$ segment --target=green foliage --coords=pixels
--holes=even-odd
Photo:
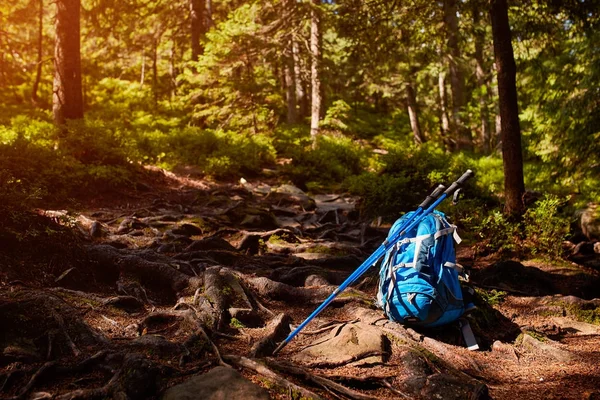
[[[260,58],[257,49],[261,49],[263,54],[268,55],[267,49],[276,47],[271,38],[261,33],[261,9],[259,3],[249,3],[241,6],[231,13],[227,19],[219,24],[207,34],[207,41],[203,57],[195,64],[197,72],[186,71],[181,78],[188,101],[193,105],[192,121],[195,125],[212,129],[224,129],[254,134],[265,133],[273,129],[284,108],[283,98],[277,87],[277,79],[268,62],[274,61],[271,57]],[[223,159],[216,164],[227,163]]]
[[[231,318],[230,324],[229,324],[231,328],[238,329],[242,329],[246,327],[242,322],[235,318]]]
[[[562,214],[561,209],[568,199],[561,199],[553,195],[548,195],[544,198],[539,200],[527,209],[521,222],[510,220],[498,209],[492,211],[489,215],[485,216],[479,225],[475,227],[480,237],[478,245],[481,251],[507,253],[515,252],[532,255],[541,254],[557,257],[563,256],[562,242],[569,232],[570,218]]]
[[[494,289],[488,291],[488,290],[477,288],[475,290],[477,294],[481,299],[483,301],[489,305],[489,306],[493,307],[503,302],[507,295],[506,291],[502,291]]]
[[[349,192],[361,196],[361,202],[359,206],[360,214],[366,217],[371,217],[382,216],[391,221],[399,216],[413,207],[418,197],[414,192],[409,178],[402,176],[379,175],[372,173],[367,173],[357,176],[348,177],[345,184]]]
[[[476,246],[482,251],[489,252],[510,253],[518,249],[519,242],[521,235],[521,226],[513,221],[509,221],[505,215],[498,209],[494,210],[482,220],[477,229],[480,240]]]
[[[560,257],[564,252],[562,244],[569,232],[571,223],[570,219],[560,214],[560,208],[569,200],[559,198],[553,195],[548,195],[543,199],[537,201],[534,206],[528,209],[525,214],[523,223],[525,227],[525,234],[529,243],[529,249],[532,254],[541,253],[553,256]]]
[[[186,127],[187,128],[173,130],[166,134],[156,131],[143,136],[143,146],[146,159],[150,161],[157,161],[168,167],[181,164],[198,166],[205,174],[217,178],[227,178],[238,177],[242,174],[258,174],[261,169],[274,163],[276,153],[271,139],[263,135],[248,136],[229,131],[202,130],[194,127]]]
[[[357,143],[348,138],[341,136],[335,136],[323,135],[318,137],[315,149],[309,147],[290,149],[292,161],[284,170],[286,174],[292,181],[303,184],[310,182],[316,182],[328,185],[334,184],[338,184],[348,177],[356,175],[362,172],[364,167],[364,161],[366,154],[366,150]]]

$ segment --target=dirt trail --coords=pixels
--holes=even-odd
[[[162,398],[177,398],[180,384],[220,366],[231,366],[274,398],[397,398],[600,399],[600,326],[598,277],[598,271],[569,263],[524,262],[475,259],[466,246],[458,253],[464,263],[473,267],[472,284],[477,290],[477,309],[469,318],[483,350],[472,353],[464,348],[457,325],[417,332],[386,320],[373,305],[377,281],[374,269],[339,298],[276,358],[269,357],[271,350],[327,296],[383,241],[388,229],[363,222],[354,209],[357,199],[342,195],[308,196],[294,187],[273,182],[248,182],[217,185],[168,173],[145,192],[128,193],[84,204],[79,211],[39,210],[40,216],[4,223],[2,240],[7,244],[0,257],[0,398],[47,398]]]

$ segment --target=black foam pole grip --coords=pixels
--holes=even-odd
[[[437,187],[431,194],[426,197],[426,199],[418,206],[424,209],[428,207],[431,204],[443,193],[446,188],[444,185],[441,184],[437,186]]]
[[[469,179],[474,175],[473,171],[469,169],[456,181],[452,183],[448,189],[446,189],[445,194],[448,196],[452,195],[455,191],[459,188]]]

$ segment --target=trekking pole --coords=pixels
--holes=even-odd
[[[397,231],[402,231],[413,221],[417,218],[419,218],[424,209],[426,208],[442,194],[446,188],[444,185],[440,184],[431,194],[427,196],[425,200],[421,203],[415,212],[405,221],[402,224]],[[349,285],[355,282],[363,273],[360,268],[356,269],[347,279]]]
[[[401,237],[420,223],[423,218],[429,214],[446,198],[451,195],[469,179],[473,174],[472,170],[467,170],[463,175],[442,193],[444,189],[443,185],[438,186],[425,200],[419,207],[413,216],[408,222],[402,225],[403,228],[396,233],[390,240],[386,239],[345,281],[316,309],[274,350],[273,355],[275,355],[280,351],[310,322],[334,300],[336,296],[344,290],[361,276],[372,266],[393,246],[399,241]]]

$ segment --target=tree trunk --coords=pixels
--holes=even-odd
[[[316,141],[319,130],[319,123],[321,115],[322,100],[320,74],[321,66],[322,50],[321,46],[322,38],[321,27],[320,0],[312,0],[311,19],[311,38],[310,42],[311,54],[311,90],[312,94],[311,109],[311,136],[313,147],[316,146]]]
[[[491,130],[488,107],[489,101],[489,86],[487,80],[483,52],[485,38],[484,33],[481,29],[480,22],[480,17],[478,4],[474,2],[473,15],[474,34],[475,46],[476,76],[477,84],[480,90],[479,100],[481,129],[480,135],[481,141],[481,148],[484,154],[489,154],[491,150]]]
[[[425,138],[421,130],[418,115],[418,106],[415,91],[412,83],[408,82],[406,86],[407,103],[410,122],[413,135],[414,142],[417,144],[421,144],[425,142]]]
[[[177,96],[177,78],[178,72],[176,66],[175,59],[176,55],[175,46],[174,40],[171,44],[169,60],[169,73],[171,86],[170,90],[171,94],[171,101]]]
[[[205,4],[206,8],[205,19],[204,17],[205,25],[205,31],[203,32],[208,32],[209,29],[214,25],[213,16],[213,11],[212,0],[206,0]]]
[[[43,44],[43,13],[44,9],[43,4],[43,0],[39,0],[38,21],[38,33],[37,52],[37,56],[36,75],[32,90],[31,100],[34,106],[39,106],[38,90],[41,79],[42,72]]]
[[[80,0],[57,0],[55,59],[55,70],[53,96],[53,108],[54,120],[57,125],[62,125],[68,120],[84,118],[80,51]]]
[[[308,98],[306,94],[308,90],[305,90],[305,79],[303,79],[302,70],[302,60],[300,54],[299,45],[297,41],[293,39],[293,44],[292,42],[293,50],[293,55],[294,71],[296,87],[296,101],[299,107],[298,112],[298,119],[305,119],[308,115]]]
[[[141,86],[143,86],[145,81],[145,45],[142,50],[141,63],[140,85]]]
[[[297,121],[297,103],[296,96],[297,88],[296,90],[295,70],[293,52],[291,41],[288,46],[288,51],[284,58],[284,68],[286,92],[287,110],[287,122],[294,125]]]
[[[204,50],[201,40],[205,32],[206,18],[205,12],[206,6],[206,0],[190,0],[191,37],[191,41],[192,61],[198,61],[199,57],[203,54]]]
[[[152,86],[154,102],[155,107],[157,106],[159,97],[158,92],[158,51],[159,39],[155,38],[153,41],[152,62]]]
[[[508,16],[507,0],[490,0],[490,10],[498,85],[499,102],[502,130],[502,147],[505,191],[505,214],[513,216],[520,216],[525,211],[522,199],[524,192],[523,164],[520,126],[519,122],[516,83],[516,67],[511,40],[511,34]]]
[[[450,123],[448,113],[448,105],[446,87],[446,74],[444,71],[440,71],[438,75],[438,86],[440,102],[440,125],[442,140],[447,151],[453,148],[452,139],[450,136]]]
[[[469,131],[464,126],[461,115],[464,110],[465,104],[465,89],[464,74],[460,65],[459,33],[457,13],[457,0],[444,0],[444,21],[447,37],[447,46],[449,54],[448,64],[449,66],[450,82],[452,98],[452,127],[453,133],[456,139],[456,149],[466,149],[472,147],[472,142]]]

